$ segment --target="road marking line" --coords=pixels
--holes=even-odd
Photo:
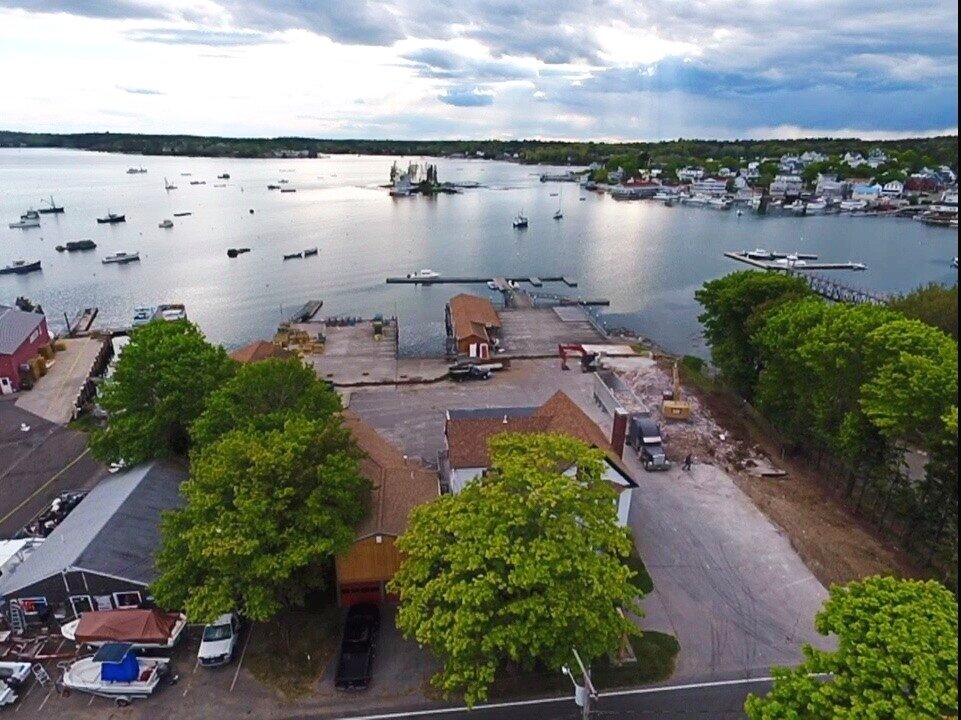
[[[40,493],[83,458],[86,455],[90,452],[90,448],[88,447],[38,488],[18,505],[1,518],[0,516],[0,523],[3,523],[24,507],[28,503],[31,501]]]
[[[599,698],[638,694],[651,694],[683,690],[700,689],[746,684],[755,684],[774,681],[774,677],[760,677],[723,681],[715,681],[672,686],[651,687],[601,693]],[[470,712],[466,706],[459,707],[412,711],[360,716],[344,716],[338,720],[392,720],[412,717]],[[520,707],[562,702],[573,702],[573,697],[569,695],[557,697],[477,705],[472,709],[476,711],[516,707]]]
[[[254,630],[254,625],[252,622],[249,631],[243,647],[233,679],[229,689],[229,693],[233,691],[239,675],[244,660],[245,654]]]
[[[51,689],[46,696],[43,701],[40,705],[37,710],[38,714],[42,710],[48,700],[53,693],[53,690]]]

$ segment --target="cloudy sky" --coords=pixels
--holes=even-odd
[[[714,138],[854,135],[869,138],[958,132],[958,4],[956,0],[484,0],[0,0],[0,130],[185,132],[236,136],[303,135],[318,137],[624,139]]]

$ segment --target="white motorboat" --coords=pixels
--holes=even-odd
[[[512,226],[515,228],[524,228],[528,227],[529,221],[527,217],[523,213],[522,211],[516,215],[512,222]]]
[[[410,279],[421,280],[429,280],[439,278],[440,274],[428,268],[424,268],[406,276]]]
[[[498,288],[497,284],[493,280],[489,280],[486,284],[489,290],[497,290]]]
[[[20,216],[21,220],[40,220],[40,215],[39,211],[31,208]]]
[[[865,210],[868,203],[863,200],[843,200],[839,206],[841,211],[851,212]]]
[[[806,204],[799,199],[792,203],[784,206],[785,210],[793,212],[795,214],[804,214],[806,211]]]
[[[61,633],[66,640],[93,647],[100,647],[108,643],[126,643],[137,649],[169,649],[176,645],[187,625],[187,616],[182,613],[167,613],[154,609],[120,609],[82,613],[80,617],[61,626]],[[156,308],[137,308],[136,311],[145,311],[148,322]],[[134,325],[138,324],[135,315]]]
[[[106,643],[91,657],[82,658],[65,668],[61,682],[64,688],[92,694],[97,696],[114,698],[118,705],[127,705],[132,699],[148,697],[157,687],[162,677],[168,672],[170,658],[152,657],[138,657],[136,649],[130,643]]]
[[[852,263],[851,267],[853,271],[867,271],[867,265],[863,263]]]
[[[707,201],[707,207],[714,209],[726,210],[730,209],[732,203],[729,199],[723,198],[712,198]]]
[[[126,252],[118,252],[107,256],[102,259],[102,264],[122,264],[141,260],[139,257],[139,252],[128,253]]]
[[[33,219],[21,218],[18,222],[9,223],[8,227],[12,229],[26,229],[40,227],[41,223],[38,219]]]
[[[173,227],[174,225],[173,221],[169,219],[164,219],[158,226],[159,228],[168,229]]]
[[[139,306],[134,308],[134,312],[131,324],[134,328],[149,323],[153,318],[156,311],[156,307],[146,306]],[[66,634],[66,628],[75,625],[79,620],[64,626],[62,631],[65,637],[69,639],[74,639]]]
[[[823,213],[827,210],[828,206],[827,202],[820,200],[815,200],[807,202],[806,209],[807,214],[814,214]]]
[[[775,255],[771,252],[761,248],[757,248],[752,251],[748,251],[744,253],[748,258],[756,260],[762,260],[769,261],[774,259]]]

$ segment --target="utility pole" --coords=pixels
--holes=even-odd
[[[582,708],[582,716],[583,720],[589,720],[591,711],[591,702],[597,700],[599,696],[592,682],[589,671],[582,661],[576,649],[572,648],[572,652],[576,660],[583,679],[583,685],[578,684],[573,672],[567,665],[562,668],[562,672],[571,679],[575,689],[575,703]]]

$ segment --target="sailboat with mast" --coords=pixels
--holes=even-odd
[[[556,211],[552,216],[554,220],[559,220],[563,218],[563,214],[561,208],[561,199],[559,196],[558,203],[558,207]]]
[[[40,214],[59,214],[64,213],[64,206],[57,206],[52,195],[50,195],[49,204],[40,207],[37,211]],[[47,203],[46,199],[40,202]]]
[[[177,189],[177,186],[172,183],[165,177],[164,180],[164,184],[165,190],[172,190]]]

